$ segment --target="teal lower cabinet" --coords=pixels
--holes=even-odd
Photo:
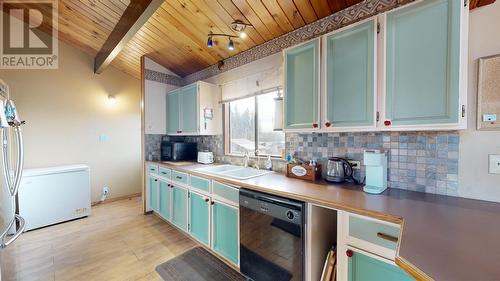
[[[171,219],[171,189],[169,185],[170,184],[165,181],[161,180],[159,180],[159,214],[165,219],[170,221]]]
[[[414,279],[399,267],[390,263],[384,259],[371,257],[356,250],[350,249],[352,256],[348,258],[348,281],[409,281]]]
[[[215,200],[212,203],[212,249],[219,254],[236,265],[239,265],[239,219],[238,208],[226,204]]]
[[[194,192],[190,191],[189,196],[189,233],[195,238],[204,244],[209,246],[209,231],[210,227],[209,223],[210,215],[210,198]]]
[[[158,200],[159,180],[153,176],[149,176],[149,207],[152,211],[157,212],[159,211],[158,207],[159,203]]]
[[[187,224],[188,202],[188,191],[184,188],[176,186],[173,186],[171,191],[172,201],[172,223],[183,230],[187,232]]]

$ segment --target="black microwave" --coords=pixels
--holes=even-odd
[[[161,144],[161,161],[193,161],[197,159],[197,143],[173,142],[163,141]]]

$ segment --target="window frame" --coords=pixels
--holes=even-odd
[[[255,122],[254,131],[255,137],[254,146],[254,150],[253,155],[250,155],[250,157],[267,157],[269,156],[273,159],[281,159],[283,155],[278,155],[258,153],[259,127],[258,96],[271,93],[282,91],[282,87],[278,88],[272,88],[261,92],[252,96],[246,96],[236,99],[230,101],[223,104],[223,120],[224,124],[223,128],[224,154],[227,156],[232,156],[241,157],[245,154],[231,153],[231,139],[230,130],[231,126],[230,113],[230,104],[231,102],[248,98],[254,98],[254,118]],[[285,134],[283,130],[279,131]]]

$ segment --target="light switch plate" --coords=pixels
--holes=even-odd
[[[105,134],[101,134],[99,137],[99,141],[102,143],[105,143],[109,141],[109,136]]]
[[[492,174],[500,174],[500,155],[489,155],[489,173]]]

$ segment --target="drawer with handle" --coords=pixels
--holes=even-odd
[[[148,168],[148,172],[150,173],[157,174],[159,169],[158,165],[153,164],[149,164],[147,170]]]
[[[174,170],[172,173],[171,179],[176,182],[187,185],[188,183],[188,174],[180,172]]]
[[[164,178],[170,179],[171,175],[171,169],[160,167],[159,168],[159,175]]]
[[[390,259],[394,259],[400,235],[400,227],[399,225],[353,214],[345,213],[344,221],[346,228],[346,237],[347,243],[353,246],[361,248]]]

